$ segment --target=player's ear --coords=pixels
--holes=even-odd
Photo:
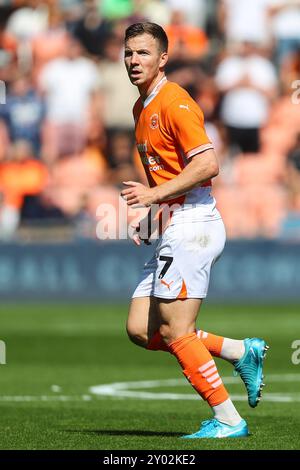
[[[160,63],[160,67],[163,68],[166,64],[168,60],[168,54],[167,52],[163,52],[161,55]]]

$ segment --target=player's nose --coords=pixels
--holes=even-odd
[[[131,56],[131,62],[130,60],[131,65],[134,65],[139,64],[140,60],[139,62],[139,55],[135,52],[133,52]]]

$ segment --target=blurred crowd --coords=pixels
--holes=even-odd
[[[199,104],[205,115],[207,132],[215,147],[221,166],[220,174],[214,181],[214,194],[225,222],[229,238],[265,238],[300,239],[300,0],[14,0],[0,0],[0,238],[5,241],[17,237],[20,226],[41,224],[70,224],[78,237],[96,237],[97,208],[101,203],[112,204],[117,210],[122,180],[146,180],[135,148],[132,107],[139,94],[128,80],[123,62],[123,41],[125,28],[134,22],[148,20],[161,24],[168,34],[170,46],[167,77],[185,88]]]

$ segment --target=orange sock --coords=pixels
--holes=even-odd
[[[219,405],[229,398],[228,394],[219,375],[214,361],[211,355],[199,338],[197,336],[195,332],[181,337],[172,342],[168,345],[171,353],[176,357],[183,370],[184,374],[196,391],[200,394],[202,398],[208,402],[211,407]]]
[[[196,330],[196,333],[199,339],[200,339],[207,349],[211,354],[212,355],[216,357],[220,357],[223,344],[224,340],[224,337],[218,336],[211,333],[206,332],[202,330]]]
[[[196,333],[198,337],[202,342],[205,346],[207,350],[211,353],[211,355],[216,357],[220,357],[221,352],[224,340],[224,337],[218,336],[211,333],[204,332],[203,330],[198,330],[197,328]],[[164,341],[158,330],[150,340],[147,346],[147,349],[152,350],[159,350],[169,352],[169,348]]]
[[[159,329],[153,336],[148,343],[147,348],[147,349],[155,351],[163,351],[170,352],[168,346],[163,339],[159,331]]]

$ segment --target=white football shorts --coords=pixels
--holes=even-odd
[[[146,297],[151,296],[166,299],[205,298],[208,290],[211,268],[220,256],[224,248],[226,237],[225,229],[222,219],[215,220],[187,222],[170,225],[156,243],[155,252],[152,258],[145,264],[140,281],[132,297]]]

